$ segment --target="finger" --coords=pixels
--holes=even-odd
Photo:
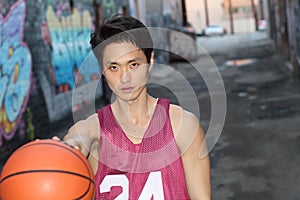
[[[72,146],[76,149],[79,150],[81,149],[77,146]]]
[[[53,138],[52,136],[52,140],[60,141],[61,140],[58,136],[54,136]]]

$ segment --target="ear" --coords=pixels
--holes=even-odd
[[[154,64],[154,51],[152,51],[151,55],[149,68],[148,71],[152,71],[151,70]]]
[[[102,62],[101,63],[100,72],[101,76],[105,76],[105,68],[102,66],[104,66]]]
[[[101,70],[99,74],[100,74],[100,81],[104,76],[104,74],[102,70]]]

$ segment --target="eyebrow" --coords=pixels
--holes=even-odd
[[[112,65],[117,65],[120,63],[112,61],[107,61],[105,64],[105,66]],[[142,60],[141,58],[137,57],[135,58],[128,61],[127,60],[127,64],[133,62],[139,61]]]

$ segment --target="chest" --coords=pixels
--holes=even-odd
[[[148,129],[148,128],[150,121],[139,124],[133,124],[130,122],[120,122],[118,125],[120,129],[121,134],[123,134],[124,135],[126,140],[128,140],[133,144],[140,144],[142,141]]]

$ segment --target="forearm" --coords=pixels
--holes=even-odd
[[[84,156],[87,157],[89,153],[91,144],[91,138],[87,137],[89,136],[85,136],[82,134],[80,134],[72,132],[69,132],[64,136],[63,141],[72,146],[76,148],[81,151]]]
[[[185,162],[185,166],[186,168],[185,172],[188,190],[191,199],[194,200],[211,200],[211,187],[210,174],[210,170],[209,157],[207,156],[204,158],[200,159],[196,161],[190,161],[189,163]]]

